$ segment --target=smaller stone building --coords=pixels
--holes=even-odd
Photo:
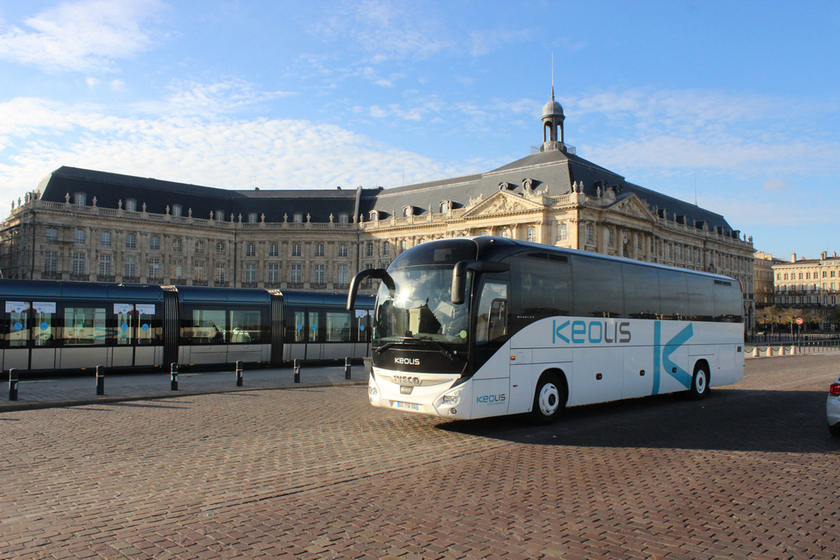
[[[819,259],[797,259],[795,253],[791,257],[790,262],[772,265],[775,283],[775,305],[795,307],[832,307],[840,305],[840,257],[835,253],[830,257],[827,252],[823,252]]]

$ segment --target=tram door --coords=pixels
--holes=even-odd
[[[153,343],[154,332],[153,321],[155,314],[155,304],[144,304],[114,303],[113,310],[116,325],[115,338],[111,363],[113,367],[150,366],[155,364],[155,347]]]
[[[4,301],[2,368],[37,369],[54,369],[56,361],[55,351],[54,321],[56,306],[55,302]]]

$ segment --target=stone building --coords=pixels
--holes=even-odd
[[[755,301],[757,308],[775,305],[775,287],[773,265],[784,263],[782,259],[773,258],[773,255],[762,252],[756,252],[754,255],[754,273]]]
[[[620,175],[581,158],[565,141],[563,109],[553,94],[542,113],[543,142],[530,155],[494,170],[467,176],[390,188],[340,190],[227,190],[64,167],[55,171],[14,207],[0,231],[0,265],[6,277],[90,280],[220,286],[344,290],[357,270],[388,265],[399,252],[424,241],[453,236],[490,234],[733,276],[743,285],[748,326],[754,319],[752,240],[730,226],[722,215],[633,184]]]
[[[775,301],[777,305],[793,307],[832,307],[840,305],[840,259],[835,252],[833,256],[829,256],[827,252],[823,252],[819,259],[797,259],[795,253],[791,257],[790,262],[774,264],[772,268],[775,278]]]

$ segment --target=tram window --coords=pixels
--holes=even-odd
[[[185,317],[182,321],[181,336],[184,343],[196,345],[219,344],[225,344],[225,333],[227,332],[226,319],[226,314],[224,310],[216,309],[192,309],[190,314]]]
[[[622,280],[622,264],[615,261],[576,256],[574,260],[575,312],[576,316],[615,318],[624,316],[624,288]]]
[[[66,345],[106,345],[106,307],[66,307],[64,311],[64,341]]]
[[[248,310],[231,310],[229,324],[234,326],[230,338],[230,342],[234,344],[257,344],[267,340],[267,334],[269,329],[267,318],[263,320],[264,315],[260,310],[254,309]]]
[[[359,342],[368,342],[370,338],[370,312],[367,310],[356,310],[356,340]]]
[[[33,324],[32,335],[33,343],[35,347],[49,347],[55,345],[55,331],[54,320],[56,309],[56,302],[33,302],[32,309]]]
[[[294,342],[301,343],[306,341],[306,330],[305,312],[300,310],[293,312],[293,316],[290,327],[292,330],[293,336],[286,336],[286,340],[293,340]]]
[[[349,342],[351,329],[351,316],[349,312],[326,312],[326,330],[327,342]]]
[[[162,329],[159,322],[156,320],[155,311],[156,311],[155,304],[136,304],[138,332],[137,330],[137,345],[150,345],[154,344],[162,339]]]
[[[116,320],[116,345],[121,346],[132,345],[134,336],[134,306],[131,304],[126,304],[114,303],[114,312]]]
[[[308,313],[309,325],[309,331],[308,342],[323,342],[322,330],[320,327],[319,315],[320,315],[318,311],[311,311]]]
[[[5,301],[5,308],[4,323],[5,339],[6,345],[11,348],[26,347],[29,336],[28,315],[29,317],[29,303],[23,302]]]
[[[657,319],[660,315],[660,300],[659,277],[656,269],[648,267],[626,264],[623,269],[625,292],[625,312],[627,317],[639,319]]]

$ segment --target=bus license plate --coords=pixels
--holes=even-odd
[[[402,402],[400,401],[395,401],[396,407],[399,408],[411,410],[415,411],[419,411],[420,409],[420,404]]]

